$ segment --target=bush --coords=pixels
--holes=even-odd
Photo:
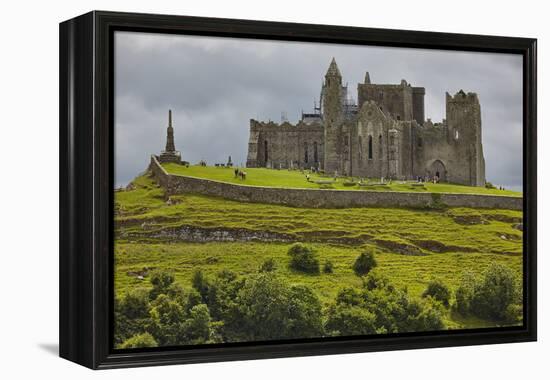
[[[522,287],[513,271],[507,267],[499,264],[491,264],[481,279],[477,279],[470,273],[466,273],[463,278],[459,287],[456,291],[456,308],[461,314],[466,315],[470,313],[480,318],[503,321],[518,322],[522,321]]]
[[[518,286],[514,272],[509,268],[499,264],[492,264],[487,270],[481,283],[476,288],[471,304],[471,311],[477,315],[484,318],[490,318],[500,320],[506,319],[508,307],[518,301]]]
[[[413,332],[418,331],[440,330],[445,328],[441,303],[429,297],[423,302],[413,299],[409,296],[406,290],[397,289],[385,278],[373,272],[367,275],[362,288],[344,288],[338,294],[334,304],[329,307],[325,329],[327,333],[334,335]]]
[[[486,182],[485,187],[488,189],[496,189],[496,187],[490,182]]]
[[[259,269],[259,272],[272,272],[276,270],[277,268],[277,266],[275,260],[272,258],[268,258],[270,259],[266,259],[261,265]]]
[[[142,333],[144,334],[135,335],[128,339],[123,342],[119,347],[123,349],[140,348],[149,347],[154,347],[158,346],[156,341],[151,334],[147,333]]]
[[[297,271],[314,274],[320,274],[320,265],[315,252],[311,248],[298,243],[291,246],[287,254],[291,257],[290,266],[291,268]]]
[[[297,338],[318,336],[322,336],[322,320],[321,305],[316,295],[308,288],[304,286],[295,286],[291,287],[272,273],[262,273],[247,277],[243,285],[239,290],[235,302],[237,307],[238,331],[233,331],[242,340],[264,340]]]
[[[377,266],[377,263],[373,253],[371,252],[362,252],[357,258],[353,265],[353,270],[358,276],[362,276],[368,274],[373,268]]]
[[[438,280],[433,280],[429,282],[429,283],[426,289],[422,294],[422,298],[431,297],[440,302],[446,307],[448,308],[451,295],[451,293],[449,289],[442,281]]]
[[[334,267],[332,262],[328,260],[327,260],[324,265],[323,268],[323,272],[329,274],[334,272]]]

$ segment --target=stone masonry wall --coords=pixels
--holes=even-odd
[[[493,195],[447,194],[391,192],[360,191],[354,190],[324,190],[263,187],[240,185],[198,178],[168,174],[159,163],[156,157],[152,156],[149,168],[159,185],[163,187],[169,195],[188,193],[195,193],[238,201],[247,202],[284,205],[296,207],[323,208],[368,207],[404,207],[419,208],[430,207],[442,203],[448,206],[480,208],[494,208],[522,210],[523,199],[518,197],[499,196]]]

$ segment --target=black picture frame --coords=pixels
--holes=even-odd
[[[90,368],[96,369],[315,355],[469,345],[535,341],[537,336],[536,241],[537,206],[536,133],[537,116],[536,39],[394,30],[227,19],[94,11],[60,23],[60,86],[59,90],[60,138],[60,356]],[[376,336],[210,345],[174,348],[163,348],[121,351],[112,349],[113,281],[113,79],[113,34],[117,30],[310,42],[522,54],[523,58],[523,106],[524,310],[524,323],[522,327],[400,334]]]

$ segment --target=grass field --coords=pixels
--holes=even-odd
[[[362,281],[352,272],[351,265],[358,254],[366,250],[374,251],[378,264],[377,270],[388,276],[395,284],[407,288],[412,295],[419,296],[432,278],[440,278],[454,291],[464,270],[480,274],[492,261],[504,264],[520,274],[522,269],[522,233],[514,227],[523,220],[521,211],[454,208],[439,210],[420,210],[389,208],[311,209],[269,205],[244,203],[197,195],[174,195],[167,203],[162,189],[145,175],[133,181],[133,189],[116,192],[115,290],[118,296],[132,288],[149,286],[147,279],[139,279],[137,274],[145,274],[152,269],[162,268],[174,271],[177,282],[189,288],[191,276],[199,268],[207,274],[213,274],[223,269],[230,269],[243,276],[256,271],[263,261],[271,257],[276,261],[279,274],[289,282],[306,284],[316,291],[323,303],[327,305],[341,288],[348,285],[359,286]],[[334,264],[334,274],[308,275],[291,271],[288,267],[287,249],[296,240],[315,247],[322,265],[328,259]],[[184,242],[177,238],[178,231],[189,227],[205,231],[235,231],[250,235],[267,232],[284,236],[287,242],[228,241]],[[494,326],[494,322],[465,317],[449,312],[447,319],[449,328]],[[229,172],[225,169],[212,168],[222,173]]]
[[[413,185],[413,182],[394,181],[388,184],[380,185],[380,178],[374,179],[365,179],[365,186],[344,186],[345,182],[350,182],[352,178],[339,178],[335,181],[329,177],[324,177],[314,173],[310,173],[310,182],[306,180],[305,174],[298,170],[278,170],[262,168],[245,168],[247,175],[245,181],[235,177],[233,168],[226,168],[206,166],[185,166],[172,163],[164,163],[163,167],[171,174],[188,176],[252,186],[284,187],[291,188],[328,188],[344,190],[381,191],[420,192],[487,194],[513,196],[522,196],[520,192],[459,185],[443,183],[436,184],[424,182],[424,186]],[[314,181],[332,181],[330,185],[317,183]],[[353,179],[358,182],[358,178]]]

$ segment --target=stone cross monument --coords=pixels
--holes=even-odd
[[[172,125],[172,111],[169,109],[168,118],[167,137],[165,150],[160,153],[159,160],[161,162],[170,162],[181,163],[181,156],[180,152],[175,150],[174,135],[174,129]]]

